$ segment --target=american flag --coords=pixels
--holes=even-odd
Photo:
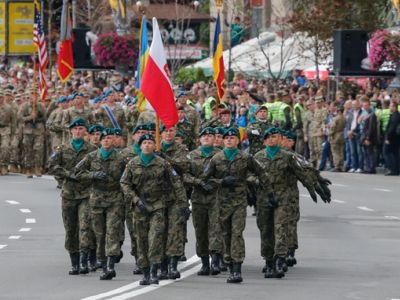
[[[33,41],[37,48],[38,52],[38,56],[39,66],[38,70],[39,76],[39,85],[40,97],[44,101],[48,94],[46,79],[45,74],[46,76],[46,70],[48,63],[48,56],[45,37],[44,38],[44,33],[42,23],[40,9],[40,5],[38,0],[34,0],[34,16],[33,37]]]

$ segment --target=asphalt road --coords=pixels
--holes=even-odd
[[[185,251],[189,261],[180,266],[183,279],[176,281],[163,281],[160,286],[139,287],[138,281],[141,277],[131,275],[133,259],[126,255],[116,268],[117,276],[113,281],[98,281],[99,272],[83,276],[68,276],[69,258],[63,247],[64,234],[61,216],[59,191],[55,187],[55,182],[48,177],[29,179],[18,175],[0,176],[0,299],[92,299],[131,299],[137,297],[141,299],[192,299],[297,299],[333,300],[350,299],[400,299],[400,178],[377,175],[342,174],[325,173],[333,182],[333,202],[329,205],[322,203],[314,204],[302,189],[301,196],[301,220],[299,224],[300,249],[297,253],[298,264],[288,272],[284,280],[264,279],[261,270],[263,263],[259,254],[259,235],[255,222],[249,210],[245,234],[246,246],[246,259],[243,266],[244,283],[237,285],[226,284],[227,273],[212,277],[200,277],[196,275],[200,262],[194,253],[194,236],[192,226],[189,221],[189,243]],[[125,254],[129,252],[128,245],[124,245]]]

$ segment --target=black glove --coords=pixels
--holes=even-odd
[[[325,185],[331,185],[332,183],[329,179],[322,177],[318,179],[320,180],[319,181]]]
[[[321,188],[323,189],[324,193],[327,197],[328,198],[330,199],[331,197],[331,192],[328,186],[324,184],[320,184]]]
[[[204,191],[208,193],[212,193],[214,189],[214,187],[209,183],[202,181],[201,181],[199,185]]]
[[[317,196],[314,189],[312,188],[307,188],[308,191],[312,199],[316,204],[317,202]]]
[[[147,215],[148,213],[148,211],[145,204],[145,201],[141,199],[138,199],[140,200],[136,202],[136,205],[140,212],[143,214]]]
[[[187,220],[189,219],[191,212],[189,208],[190,207],[182,207],[181,210],[181,215]]]
[[[93,171],[92,179],[99,180],[105,180],[107,178],[107,174],[105,172],[101,171],[95,171],[94,173]]]
[[[222,185],[225,186],[233,186],[235,183],[236,182],[236,178],[234,176],[228,175],[229,176],[225,176],[222,180]]]
[[[270,193],[268,194],[268,198],[269,204],[270,204],[272,208],[277,208],[279,205],[279,203],[274,194],[275,193]]]
[[[327,196],[324,192],[320,185],[317,184],[315,187],[315,190],[316,192],[320,197],[324,203],[326,203],[330,201],[329,197],[327,197]]]

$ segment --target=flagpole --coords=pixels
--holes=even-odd
[[[161,146],[160,131],[160,121],[158,116],[156,113],[156,134],[155,138],[156,142],[156,151],[160,152],[159,151],[161,150]]]
[[[32,111],[32,115],[35,116],[32,121],[35,122],[36,116],[37,97],[36,84],[37,71],[36,60],[36,49],[33,56],[33,80],[32,84],[33,90],[33,96]]]

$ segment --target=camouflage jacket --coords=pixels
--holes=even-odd
[[[83,181],[78,181],[75,176],[74,169],[77,163],[81,161],[87,154],[95,150],[95,147],[89,143],[84,143],[84,144],[78,153],[73,148],[71,144],[60,145],[51,156],[48,162],[49,174],[61,178],[63,181],[61,195],[64,198],[73,200],[80,199],[89,198],[90,191],[89,189],[90,183]]]
[[[122,154],[115,149],[106,160],[102,160],[100,148],[85,156],[85,158],[78,163],[75,168],[75,172],[77,180],[87,181],[91,182],[92,191],[90,197],[90,205],[98,207],[107,207],[116,204],[122,204],[122,192],[120,186],[120,179],[125,168],[126,162]],[[94,180],[92,174],[97,171],[102,171],[107,174],[107,178],[104,180]]]
[[[82,109],[78,109],[75,107],[71,107],[63,111],[62,122],[62,126],[65,131],[69,131],[69,126],[72,121],[78,118],[83,118],[89,124],[93,123],[93,117],[91,108],[85,107]]]
[[[147,167],[143,163],[140,157],[138,155],[128,163],[120,181],[121,185],[126,201],[135,204],[141,199],[145,202],[146,207],[148,211],[152,211],[163,208],[165,207],[170,187],[173,189],[175,197],[174,196],[175,201],[185,207],[187,206],[186,193],[181,182],[178,175],[167,161],[157,156],[151,161]]]
[[[63,131],[63,118],[64,112],[63,108],[59,107],[57,108],[51,112],[46,123],[46,127],[52,132],[58,133],[62,133]]]
[[[18,114],[19,119],[23,122],[22,132],[25,134],[31,134],[38,135],[43,134],[45,129],[44,127],[46,116],[46,112],[44,106],[39,102],[36,103],[36,117],[33,121],[31,114],[32,114],[32,102],[25,102],[20,108]]]
[[[346,123],[345,117],[342,115],[338,115],[333,118],[333,119],[330,130],[330,137],[331,141],[329,141],[333,144],[343,144],[345,143],[344,136],[344,131]]]
[[[271,192],[271,186],[269,182],[268,175],[264,167],[260,164],[251,156],[239,150],[235,157],[231,161],[226,158],[225,154],[221,151],[213,156],[208,165],[205,167],[203,175],[204,180],[211,180],[219,185],[217,196],[219,201],[221,201],[221,205],[228,206],[247,205],[247,178],[250,174],[250,172],[254,174],[259,178],[260,186],[267,193]],[[236,180],[233,186],[223,186],[223,178],[227,176],[234,176]]]
[[[184,174],[188,172],[190,165],[190,163],[188,157],[188,151],[186,146],[185,145],[181,145],[174,142],[173,143],[169,148],[165,150],[161,150],[162,153],[164,158],[168,161],[181,177],[185,175]]]
[[[108,128],[114,128],[114,126],[109,117],[104,106],[102,106],[94,113],[95,121],[96,123]],[[125,123],[126,123],[125,114],[123,108],[118,105],[116,105],[112,107],[110,106],[112,112],[119,126],[123,131],[123,135],[126,136],[127,134],[126,130],[127,130]]]
[[[177,123],[177,130],[182,134],[183,138],[183,142],[187,147],[189,150],[193,150],[195,148],[197,140],[197,134],[195,130],[195,125],[188,120],[186,119],[182,121]]]
[[[268,120],[264,122],[260,121],[255,122],[257,123],[249,124],[249,125],[247,129],[247,135],[249,142],[249,146],[250,154],[254,155],[256,153],[262,149],[264,148],[264,133],[266,129],[272,126],[272,125]]]

